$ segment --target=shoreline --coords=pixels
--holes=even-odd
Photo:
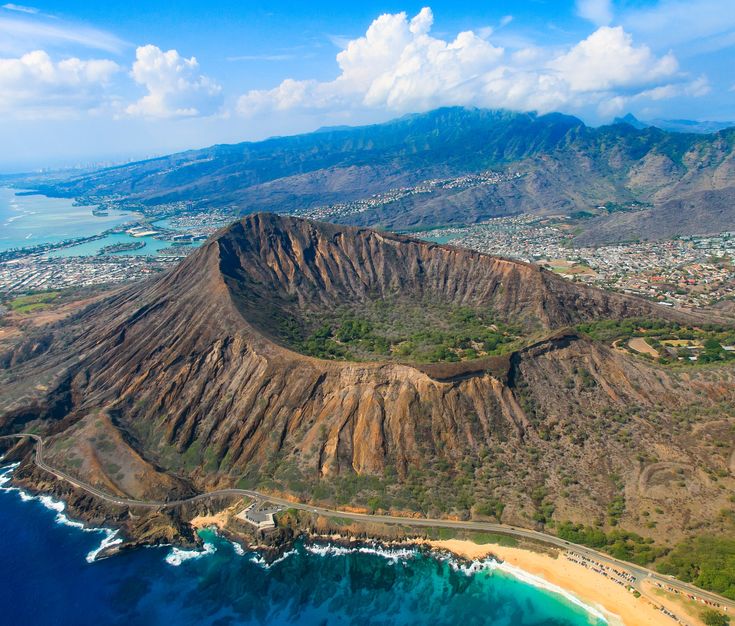
[[[611,626],[673,626],[679,622],[662,612],[644,595],[638,597],[611,579],[599,574],[567,557],[559,550],[554,557],[550,552],[537,552],[517,547],[508,547],[495,544],[477,544],[469,540],[451,539],[447,540],[429,540],[422,542],[436,550],[446,551],[472,562],[493,557],[508,565],[509,574],[513,575],[512,569],[518,569],[563,592],[567,592],[586,608],[591,608],[600,612]],[[686,614],[684,623],[698,626],[702,623],[693,616]],[[681,616],[681,607],[666,607],[670,610],[678,608],[677,615]],[[552,592],[559,593],[556,589],[548,589]],[[659,597],[661,604],[666,605]]]
[[[416,538],[392,540],[349,537],[336,533],[326,534],[310,533],[304,537],[310,544],[343,547],[347,549],[357,549],[361,546],[374,543],[388,550],[410,548],[427,548],[436,558],[449,553],[454,558],[474,565],[491,558],[496,561],[501,572],[536,588],[563,597],[570,603],[582,608],[593,618],[603,619],[609,626],[670,626],[679,623],[664,613],[644,594],[638,597],[622,585],[569,558],[566,551],[551,547],[542,551],[535,551],[526,547],[511,547],[493,543],[479,544],[467,539],[436,540]],[[196,530],[212,529],[228,540],[237,543],[237,539],[227,527],[228,510],[194,517],[190,522]],[[686,613],[683,624],[701,626],[701,621]],[[658,597],[658,602],[682,616],[681,607],[669,606]],[[247,546],[251,549],[258,550],[257,546]]]
[[[303,539],[307,545],[323,545],[352,550],[368,547],[387,550],[428,549],[437,559],[449,553],[460,561],[481,566],[483,561],[494,558],[500,571],[524,583],[563,597],[598,619],[603,619],[611,626],[671,626],[675,624],[703,626],[697,607],[685,607],[676,599],[643,587],[643,594],[638,596],[626,588],[623,581],[614,582],[613,578],[596,572],[594,566],[606,567],[590,560],[586,565],[574,559],[582,558],[574,552],[551,546],[535,550],[529,546],[513,547],[492,543],[479,544],[469,539],[453,539],[439,540],[408,536],[391,538],[339,532],[321,533],[314,528],[293,534],[276,543],[264,542],[229,526],[237,504],[221,510],[201,512],[187,521],[197,538],[195,545],[156,542],[150,546],[172,546],[176,548],[166,559],[171,565],[169,558],[185,560],[210,553],[198,532],[212,528],[222,538],[237,546],[236,552],[251,551],[258,553],[264,563],[271,565],[281,560],[292,549],[294,540]],[[16,491],[22,500],[38,500],[43,506],[56,512],[56,522],[86,532],[96,532],[103,535],[100,545],[86,556],[88,562],[107,558],[146,544],[126,541],[115,524],[98,526],[67,517],[68,507],[62,495],[45,492],[29,493],[23,487],[11,484],[12,476],[19,463],[2,466],[0,473],[0,490],[7,492]],[[662,605],[678,619],[661,611]]]

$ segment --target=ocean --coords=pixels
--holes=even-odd
[[[57,243],[67,239],[97,235],[109,229],[134,220],[139,214],[114,210],[110,210],[108,216],[96,216],[92,214],[93,206],[74,206],[73,199],[51,198],[41,195],[18,196],[19,189],[0,188],[0,251],[46,243]]]
[[[10,468],[0,469],[0,623],[51,626],[139,626],[168,624],[179,626],[302,625],[306,626],[367,625],[558,626],[602,626],[606,621],[565,596],[543,588],[534,580],[490,561],[467,564],[409,549],[386,549],[368,546],[353,550],[338,546],[299,544],[272,565],[266,565],[257,553],[247,552],[209,530],[202,531],[204,548],[195,552],[168,546],[137,550],[99,561],[88,562],[101,545],[118,540],[112,531],[84,529],[64,514],[63,504],[48,497],[34,498],[8,486]]]

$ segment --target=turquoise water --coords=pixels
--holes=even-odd
[[[334,546],[299,546],[269,567],[256,553],[246,552],[210,531],[203,531],[204,551],[184,551],[169,547],[141,549],[89,564],[86,558],[104,541],[114,541],[109,532],[82,530],[64,516],[62,505],[46,497],[43,502],[8,490],[7,482],[0,492],[0,622],[9,624],[70,626],[103,625],[137,626],[168,624],[179,626],[333,625],[384,626],[432,625],[493,626],[602,626],[604,622],[556,593],[540,589],[486,563],[461,566],[456,562],[409,550],[386,551],[370,547],[352,551]]]
[[[97,254],[102,247],[120,243],[138,242],[143,241],[146,245],[142,248],[112,253],[116,255],[133,255],[137,256],[154,255],[160,250],[171,246],[171,242],[160,240],[150,236],[137,238],[125,233],[111,233],[103,238],[83,243],[78,245],[57,249],[49,253],[48,257],[92,256]]]
[[[72,238],[92,236],[140,217],[135,213],[110,210],[108,216],[96,216],[92,214],[93,206],[74,206],[71,199],[49,198],[41,195],[23,196],[15,195],[19,190],[0,188],[0,251],[46,243],[56,243]]]

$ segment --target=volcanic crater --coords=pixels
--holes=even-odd
[[[222,230],[173,270],[157,278],[120,289],[72,317],[35,333],[0,357],[0,431],[9,433],[33,428],[49,437],[48,461],[106,490],[136,497],[164,499],[223,486],[255,487],[307,500],[433,515],[469,516],[501,501],[503,521],[525,525],[541,523],[555,507],[558,518],[591,523],[601,518],[623,489],[627,528],[642,528],[641,512],[660,496],[640,486],[647,464],[686,463],[703,468],[688,479],[698,494],[703,524],[715,523],[726,493],[708,476],[727,467],[729,460],[707,448],[704,433],[722,428],[721,420],[701,418],[696,439],[676,419],[688,407],[715,409],[734,400],[731,369],[666,370],[582,335],[573,327],[588,320],[650,317],[692,321],[690,317],[645,301],[576,284],[532,265],[368,229],[338,226],[271,214],[253,214]],[[654,502],[669,515],[658,531],[681,535],[688,517],[680,503]],[[30,452],[24,467],[31,476]]]

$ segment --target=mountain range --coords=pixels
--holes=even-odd
[[[183,201],[199,209],[228,208],[242,215],[259,211],[296,213],[326,205],[350,202],[399,188],[415,186],[432,179],[455,177],[491,170],[506,174],[497,184],[477,184],[412,195],[343,217],[344,222],[396,230],[471,223],[497,216],[525,213],[544,215],[576,215],[581,211],[593,216],[580,222],[579,244],[714,233],[735,229],[735,204],[731,201],[735,190],[735,128],[708,134],[670,132],[651,126],[639,128],[626,121],[593,129],[572,116],[456,108],[445,108],[372,126],[327,128],[314,133],[229,145],[219,145],[111,168],[39,186],[42,193],[95,200],[103,196],[153,208],[160,204]]]
[[[629,113],[624,116],[620,117],[614,119],[614,123],[626,123],[636,128],[641,129],[649,127],[656,127],[666,131],[688,133],[709,134],[730,128],[735,127],[735,122],[731,121],[717,121],[678,119],[654,119],[646,121],[638,120],[633,114]]]
[[[576,284],[532,265],[367,229],[257,212],[221,231],[168,274],[116,290],[72,317],[39,330],[0,354],[0,433],[31,431],[46,436],[45,461],[109,493],[140,499],[170,499],[215,487],[240,486],[317,502],[435,516],[493,516],[513,525],[549,527],[566,520],[609,529],[617,525],[669,543],[687,536],[691,528],[719,533],[732,488],[730,445],[714,445],[732,439],[729,412],[735,400],[732,367],[664,367],[580,330],[580,324],[644,319],[655,324],[704,324],[708,321],[640,299]],[[367,328],[386,321],[401,334],[401,324],[414,323],[413,340],[431,342],[447,319],[455,320],[456,348],[428,353],[401,353],[408,340],[382,341]],[[30,449],[17,476],[36,485],[49,479],[33,467]],[[66,494],[75,509],[93,506],[88,498]],[[121,525],[146,523],[113,509]],[[346,351],[354,346],[371,354],[357,358]],[[372,319],[359,318],[376,305]]]

